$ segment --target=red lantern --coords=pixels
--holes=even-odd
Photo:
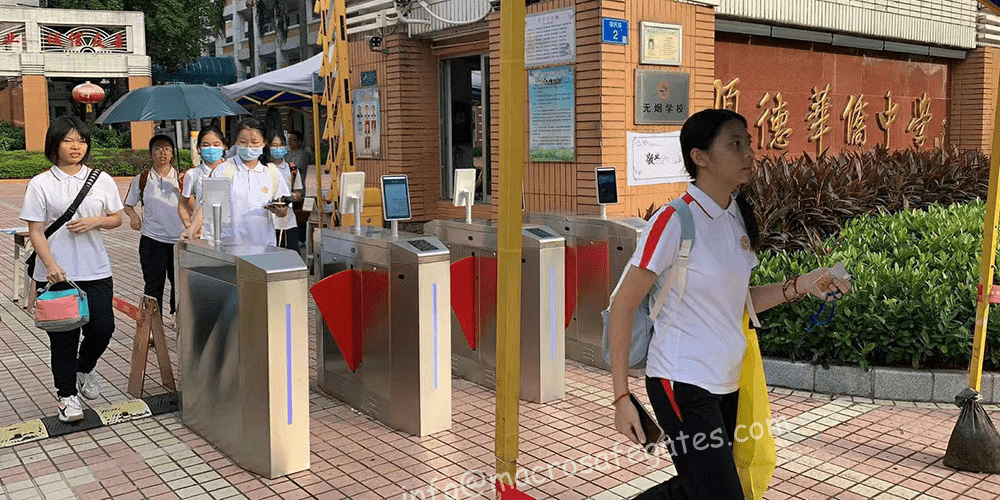
[[[72,91],[72,96],[75,101],[86,104],[87,112],[89,113],[93,111],[92,106],[93,104],[101,102],[105,96],[105,91],[99,86],[88,81],[84,83],[76,86]]]

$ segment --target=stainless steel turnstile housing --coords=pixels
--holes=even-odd
[[[352,371],[321,316],[317,315],[316,332],[318,383],[322,390],[393,428],[419,437],[451,428],[451,367],[448,362],[451,345],[451,327],[448,314],[450,282],[448,250],[437,238],[402,232],[394,239],[386,229],[363,226],[361,234],[352,234],[352,228],[326,228],[322,230],[321,276],[328,276],[348,270],[370,273],[384,290],[372,289],[360,290],[364,320],[362,327],[363,355],[356,371]]]
[[[601,313],[608,305],[609,296],[633,254],[642,230],[647,222],[638,217],[611,219],[596,216],[538,213],[525,214],[525,220],[552,228],[566,239],[566,274],[575,273],[575,277],[567,280],[568,286],[575,284],[576,290],[566,290],[567,302],[572,308],[574,293],[575,301],[566,332],[566,356],[570,359],[593,366],[609,370],[602,353],[602,337],[603,325]]]
[[[520,349],[520,398],[532,402],[549,402],[563,398],[565,394],[565,331],[562,317],[564,309],[564,238],[544,226],[525,224],[522,230],[521,340]],[[497,294],[495,279],[498,242],[498,227],[496,222],[476,219],[469,225],[463,220],[435,220],[424,225],[424,233],[436,235],[450,250],[453,264],[473,256],[475,282],[470,289],[474,295],[476,350],[471,349],[457,315],[452,314],[452,369],[455,375],[487,387],[495,388],[497,315],[495,306]],[[452,294],[458,293],[453,285]]]
[[[181,412],[182,422],[217,447],[241,467],[271,479],[307,469],[310,465],[308,344],[307,311],[307,269],[296,252],[274,247],[226,246],[215,247],[207,240],[181,241],[175,246],[179,305],[178,312],[182,403]]]

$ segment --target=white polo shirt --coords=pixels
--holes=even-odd
[[[301,170],[298,172],[293,183],[291,179],[291,169],[288,162],[284,161],[276,165],[282,177],[287,185],[291,186],[291,191],[299,190],[303,190]],[[289,206],[288,213],[283,218],[271,213],[276,230],[287,230],[297,227],[297,223],[294,212]]]
[[[233,172],[230,194],[231,208],[231,224],[223,224],[221,238],[241,245],[272,246],[276,244],[274,224],[270,212],[263,207],[272,199],[279,196],[290,196],[288,185],[281,175],[277,175],[277,186],[272,186],[272,178],[265,163],[259,161],[253,169],[249,169],[238,156],[231,160],[235,165],[235,171],[221,163],[210,175],[211,178],[224,178],[228,172]],[[210,211],[203,211],[203,238],[211,240],[213,233]]]
[[[50,250],[55,260],[63,269],[69,279],[76,281],[90,281],[111,277],[111,267],[101,228],[78,234],[71,233],[64,225],[48,239]],[[65,212],[82,188],[91,170],[84,165],[73,177],[54,166],[32,178],[28,183],[22,208],[19,218],[29,222],[44,222],[46,227]],[[70,221],[84,218],[108,216],[124,209],[115,181],[106,173],[102,171]],[[33,280],[40,282],[46,282],[46,270],[42,260],[37,258]]]
[[[177,171],[172,166],[167,176],[162,178],[153,168],[149,170],[146,185],[143,193],[142,208],[142,235],[162,243],[172,244],[177,242],[184,229],[177,210],[179,189]],[[136,207],[139,203],[139,187],[142,174],[136,176],[131,183],[124,202],[127,206]]]
[[[667,301],[654,322],[654,332],[650,344],[646,370],[647,375],[695,385],[715,394],[727,394],[738,390],[746,343],[741,323],[751,271],[757,264],[757,256],[749,249],[742,248],[746,233],[735,198],[731,200],[728,209],[723,209],[709,196],[692,183],[688,189],[695,230],[695,242],[690,254],[684,297],[679,302],[676,290],[671,291]],[[667,268],[676,260],[680,245],[681,225],[679,217],[672,217],[673,209],[665,206],[657,212],[643,231],[630,264],[640,268],[657,272],[661,287],[665,281]]]

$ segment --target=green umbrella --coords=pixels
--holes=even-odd
[[[170,84],[139,88],[129,92],[108,108],[96,121],[101,124],[137,121],[183,120],[236,115],[249,114],[245,109],[231,99],[223,95],[218,88],[203,85],[181,84]]]

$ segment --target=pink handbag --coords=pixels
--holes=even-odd
[[[35,326],[41,329],[54,332],[69,331],[82,327],[89,322],[89,307],[86,293],[71,281],[67,280],[67,283],[74,288],[56,291],[50,290],[54,283],[48,283],[42,293],[38,294],[35,303]]]

